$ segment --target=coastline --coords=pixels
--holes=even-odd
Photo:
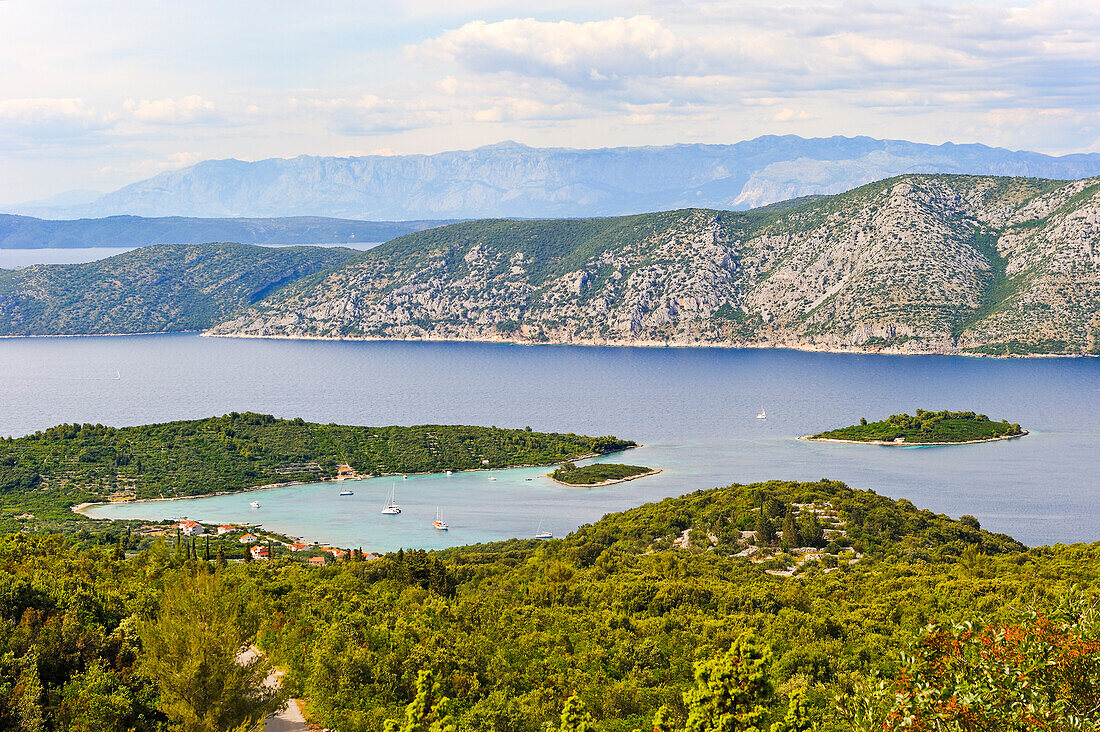
[[[798,436],[798,440],[817,442],[826,442],[847,444],[870,445],[894,447],[922,447],[979,444],[1013,439],[1022,438],[1030,433],[1026,430],[1022,430],[1019,434],[956,442],[901,442],[876,440],[872,441],[850,440],[834,438],[821,438],[810,435]]]
[[[572,488],[593,488],[607,486],[647,477],[661,473],[663,469],[653,468],[647,472],[618,479],[607,480],[599,483],[589,484],[576,484],[564,482],[556,479],[550,476],[552,481],[561,485]]]
[[[509,338],[454,338],[430,336],[411,338],[392,338],[372,336],[349,336],[335,337],[311,335],[295,335],[228,333],[215,333],[208,331],[186,331],[199,334],[200,337],[272,340],[339,342],[374,342],[481,343],[523,346],[568,346],[624,348],[706,348],[756,350],[782,350],[815,353],[904,356],[954,356],[974,358],[1012,359],[1061,358],[1100,358],[1100,354],[1083,352],[1077,353],[990,354],[948,349],[909,350],[893,347],[862,348],[858,346],[843,346],[835,347],[801,344],[762,342],[729,342],[707,341],[685,342],[641,340],[627,342],[592,339],[577,339],[569,341],[539,341]]]
[[[183,501],[221,496],[242,494],[284,487],[325,483],[333,483],[410,475],[442,475],[447,471],[400,472],[362,475],[352,478],[339,479],[332,477],[324,477],[308,481],[288,481],[247,487],[239,490],[223,491],[194,495],[135,499],[123,501],[104,501],[86,502],[69,506],[72,511],[91,520],[100,521],[112,521],[117,519],[92,517],[87,514],[86,510],[96,506],[124,504],[128,505],[174,501]],[[469,473],[542,467],[548,467],[562,463],[545,463],[543,464],[519,464],[493,468],[460,469],[454,472]],[[562,462],[572,462],[621,453],[644,445],[638,444],[608,453],[591,453],[569,458]]]

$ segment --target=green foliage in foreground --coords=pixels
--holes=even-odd
[[[551,464],[591,454],[606,454],[636,444],[613,437],[595,437],[487,427],[440,425],[374,427],[323,425],[250,413],[233,413],[220,417],[123,428],[94,425],[60,425],[22,438],[0,440],[0,491],[4,508],[0,521],[28,511],[40,518],[69,519],[68,506],[84,501],[102,500],[115,491],[130,491],[139,498],[201,495],[290,481],[314,480],[335,475],[338,463],[347,463],[361,474],[427,472]]]
[[[828,431],[813,435],[813,439],[838,439],[860,441],[893,441],[903,437],[905,443],[956,443],[1023,434],[1019,424],[1010,424],[1006,421],[994,422],[985,415],[972,412],[928,411],[918,409],[915,415],[901,414],[892,415],[883,421],[868,423],[864,418],[859,425]]]
[[[1061,613],[1064,598],[1077,591],[1076,608],[1094,607],[1100,589],[1100,544],[1027,548],[1007,537],[839,483],[772,482],[702,491],[611,515],[558,541],[521,540],[434,552],[399,552],[375,561],[350,561],[319,569],[284,560],[216,565],[158,546],[123,560],[111,550],[80,549],[57,536],[0,536],[0,731],[39,721],[42,729],[171,730],[173,683],[203,687],[196,675],[167,678],[156,660],[173,658],[144,641],[153,618],[173,627],[173,608],[210,618],[227,645],[253,641],[286,673],[287,692],[304,699],[313,721],[341,732],[382,731],[386,720],[405,719],[399,729],[488,732],[602,732],[769,729],[778,723],[828,732],[855,730],[850,711],[878,720],[894,711],[895,692],[974,688],[988,674],[1018,700],[1014,666],[986,663],[983,648],[1019,651],[1037,688],[1094,726],[1049,725],[1051,731],[1095,729],[1096,711],[1074,705],[1100,692],[1094,616]],[[830,503],[848,527],[847,541],[863,558],[828,572],[816,565],[794,578],[775,576],[732,551],[727,531],[753,523],[761,511],[774,520],[807,501]],[[716,536],[718,544],[671,549],[671,538],[687,528]],[[1045,631],[1012,635],[1026,607],[1052,622]],[[932,694],[912,697],[935,713],[947,712]],[[1046,652],[1047,668],[1026,665],[1031,650]],[[999,727],[927,725],[913,729],[973,730]],[[178,652],[168,666],[185,671],[187,654]],[[236,632],[221,625],[232,617]]]
[[[619,464],[597,463],[579,467],[568,461],[549,475],[557,481],[571,485],[593,485],[612,480],[619,480],[651,472],[651,468],[647,467]]]

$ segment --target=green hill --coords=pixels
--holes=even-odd
[[[0,271],[0,335],[52,335],[165,332],[203,330],[302,277],[341,264],[361,255],[357,251],[341,248],[301,247],[273,248],[235,244],[204,244],[200,245],[156,245],[90,263],[67,265],[38,265],[12,271]]]
[[[276,544],[271,561],[217,565],[218,538],[204,561],[205,545],[120,535],[114,547],[79,546],[56,536],[0,534],[0,703],[0,726],[15,728],[34,711],[56,728],[161,729],[169,692],[202,687],[242,644],[255,643],[284,671],[287,691],[304,701],[307,716],[320,726],[352,732],[381,730],[385,719],[402,719],[422,670],[430,670],[458,728],[488,732],[536,732],[557,727],[567,699],[575,694],[593,716],[595,732],[624,732],[651,727],[655,711],[666,706],[664,729],[681,729],[689,707],[682,694],[694,687],[697,664],[720,657],[748,633],[759,639],[762,687],[751,694],[765,728],[784,716],[790,698],[803,691],[804,712],[815,732],[885,729],[884,719],[918,659],[935,660],[937,635],[925,631],[930,622],[974,645],[1021,640],[1021,650],[1048,654],[1018,677],[1013,656],[993,656],[994,667],[950,666],[960,684],[994,682],[998,695],[956,696],[955,711],[976,718],[968,709],[1037,690],[1034,710],[1051,709],[1058,720],[1079,709],[1085,716],[1100,694],[1094,670],[1100,662],[1091,605],[1100,590],[1100,544],[1026,548],[1008,537],[983,530],[971,516],[957,520],[832,481],[805,483],[776,481],[701,491],[611,515],[556,541],[518,540],[432,552],[402,551],[369,562],[355,559],[317,570]],[[829,542],[811,552],[784,549],[782,538],[745,535],[769,521],[780,531],[804,531],[811,542]],[[874,726],[855,727],[844,711],[865,702]],[[204,667],[194,673],[186,643],[204,647]],[[794,574],[780,568],[798,553],[804,558]],[[1056,724],[1044,728],[1065,732],[1089,727]],[[180,642],[156,646],[155,631]],[[991,640],[983,627],[1010,629]],[[107,721],[76,726],[98,712]],[[812,537],[816,520],[828,537]],[[29,704],[25,689],[41,689]],[[993,711],[1014,714],[1006,703]]]

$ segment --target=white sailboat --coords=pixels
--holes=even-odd
[[[757,419],[766,419],[766,412],[763,406],[763,404],[761,410],[756,416]]]
[[[121,379],[121,375],[119,371],[116,368],[116,374],[113,378],[113,380],[119,380]]]
[[[382,514],[387,515],[396,515],[401,513],[401,507],[395,503],[395,489],[391,484],[391,491],[386,506],[381,511]]]
[[[534,536],[535,539],[544,540],[553,539],[553,534],[548,530],[544,530],[542,527],[542,521],[540,520],[537,531]]]
[[[437,507],[435,520],[433,522],[433,527],[438,530],[443,531],[448,531],[448,525],[444,522],[440,511],[438,507]]]

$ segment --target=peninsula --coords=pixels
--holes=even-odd
[[[566,462],[549,475],[554,481],[560,484],[573,487],[594,487],[614,484],[661,473],[659,469],[641,466],[599,463],[578,467],[573,462]]]
[[[961,412],[939,411],[934,412],[918,409],[915,415],[896,414],[877,422],[869,422],[864,418],[856,425],[805,436],[799,439],[838,442],[845,442],[895,446],[909,444],[932,445],[967,444],[1015,438],[1028,434],[1018,424],[992,421],[985,415],[967,411]]]
[[[0,515],[0,530],[16,527],[13,516],[29,513],[58,530],[86,529],[86,519],[68,510],[74,505],[92,502],[190,497],[241,491],[290,483],[315,482],[347,475],[365,476],[549,465],[621,451],[637,444],[611,436],[597,437],[478,426],[436,425],[374,427],[311,423],[301,419],[280,419],[263,414],[233,412],[219,417],[120,428],[88,424],[64,424],[17,439],[0,440],[0,494],[5,498]]]

